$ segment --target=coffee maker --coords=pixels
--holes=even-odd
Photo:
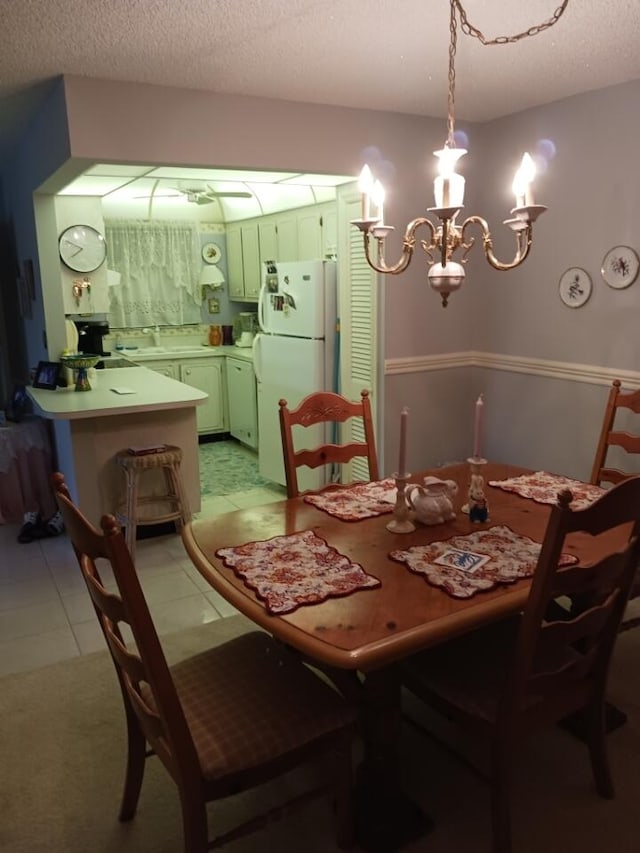
[[[74,321],[78,331],[78,351],[82,353],[106,356],[110,355],[110,352],[105,352],[103,348],[103,337],[109,333],[109,327],[108,322],[102,321]]]

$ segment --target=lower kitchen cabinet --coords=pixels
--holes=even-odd
[[[153,361],[143,362],[143,365],[149,369],[173,379],[179,379],[178,368],[177,364],[173,361],[167,361],[155,360]]]
[[[198,432],[204,434],[226,431],[226,424],[224,398],[224,386],[223,367],[224,359],[218,358],[208,358],[200,361],[192,359],[179,364],[179,379],[184,383],[203,391],[209,395],[204,404],[196,407],[196,413]]]
[[[230,434],[249,447],[257,449],[258,445],[258,422],[257,415],[256,382],[252,362],[227,356],[226,361],[229,418]]]
[[[144,366],[167,377],[183,382],[199,389],[208,394],[208,398],[203,404],[196,407],[196,416],[198,433],[203,434],[222,432],[227,430],[224,388],[223,359],[217,358],[207,358],[202,360],[188,359],[167,361],[163,360],[145,361]]]

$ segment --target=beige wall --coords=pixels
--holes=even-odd
[[[513,251],[501,224],[513,202],[510,185],[519,157],[542,137],[555,141],[557,155],[537,184],[537,199],[551,208],[536,225],[531,256],[519,270],[498,274],[477,257],[470,262],[465,285],[444,311],[426,283],[426,265],[416,258],[407,273],[385,280],[385,356],[389,362],[448,352],[479,351],[637,370],[637,321],[640,314],[640,281],[625,291],[613,291],[600,280],[599,267],[604,253],[619,242],[640,249],[637,224],[640,176],[634,167],[640,97],[639,81],[530,110],[486,125],[457,124],[470,136],[469,153],[462,163],[467,182],[466,212],[483,214],[490,222],[498,254],[507,258]],[[30,192],[59,167],[70,173],[93,161],[149,162],[159,164],[276,169],[357,174],[369,148],[376,147],[389,168],[384,217],[398,229],[392,240],[397,251],[404,225],[432,204],[433,150],[442,146],[445,128],[443,120],[69,77],[47,105],[18,158],[6,168],[7,208],[17,215],[19,253],[33,253],[33,224],[29,222]],[[410,467],[467,456],[471,434],[473,403],[480,390],[487,392],[488,454],[541,467],[561,462],[569,472],[588,473],[591,439],[575,442],[576,428],[591,436],[607,390],[594,386],[584,394],[578,382],[471,368],[463,370],[396,372],[385,380],[387,459],[395,458],[395,410],[405,401],[411,405]],[[562,305],[556,289],[561,272],[576,264],[592,274],[595,294],[583,309],[573,310]],[[36,361],[41,351],[38,334],[29,335],[29,358]],[[48,188],[62,177],[56,173]]]

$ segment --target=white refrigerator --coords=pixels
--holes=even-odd
[[[257,386],[259,452],[259,472],[264,477],[285,486],[285,477],[279,420],[279,399],[286,399],[290,408],[295,408],[307,394],[321,390],[335,390],[336,382],[334,375],[337,344],[337,290],[335,261],[267,262],[264,266],[258,310],[258,318],[261,331],[254,340],[253,355]],[[326,427],[321,425],[308,428],[294,427],[295,446],[312,447],[323,442],[328,436]],[[303,467],[297,471],[300,490],[322,488],[330,475],[323,468],[314,469]]]

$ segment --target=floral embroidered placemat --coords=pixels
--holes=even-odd
[[[354,485],[305,496],[304,500],[331,515],[345,521],[355,521],[376,516],[393,511],[396,499],[396,491],[395,480],[390,477],[381,481],[354,484]]]
[[[570,507],[575,510],[587,507],[601,496],[605,490],[598,486],[543,471],[536,472],[502,480],[489,481],[489,485],[508,491],[544,504],[556,504],[558,492],[564,489],[570,489],[574,498]]]
[[[291,612],[299,606],[319,603],[329,598],[345,596],[358,590],[379,587],[381,582],[347,557],[339,552],[310,530],[261,541],[251,542],[241,546],[217,549],[216,555],[241,578],[265,605],[268,612],[275,615]]]
[[[434,542],[428,545],[412,547],[405,551],[398,550],[390,553],[392,559],[406,564],[411,571],[424,576],[425,580],[456,598],[468,598],[480,591],[488,590],[499,584],[507,584],[533,575],[542,545],[525,536],[516,533],[503,524],[462,536],[454,536],[447,540]],[[578,563],[577,557],[564,553],[558,565],[563,566]]]

